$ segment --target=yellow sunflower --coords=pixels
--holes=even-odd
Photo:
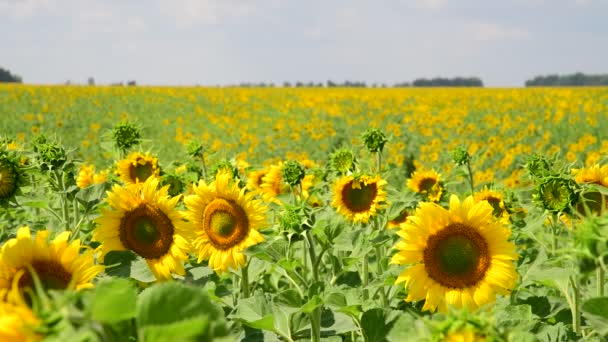
[[[268,169],[263,169],[261,170],[253,171],[248,174],[247,181],[247,188],[252,191],[261,191],[261,187],[263,183],[263,179],[266,174],[268,173]]]
[[[443,188],[441,184],[440,179],[441,175],[433,170],[428,171],[415,171],[407,182],[407,186],[414,192],[422,194],[428,201],[435,202],[439,202],[443,194]]]
[[[196,236],[193,241],[193,248],[198,255],[198,262],[209,259],[209,265],[216,273],[225,273],[229,268],[236,269],[246,263],[243,251],[248,247],[264,241],[264,237],[257,231],[265,224],[265,209],[258,200],[253,199],[253,192],[246,193],[245,189],[240,189],[237,183],[231,182],[231,178],[226,173],[219,173],[211,184],[207,184],[202,180],[194,188],[194,195],[185,197],[185,203],[188,209],[186,217],[189,221]]]
[[[482,190],[474,194],[475,202],[486,201],[491,205],[493,209],[493,216],[506,224],[510,223],[510,215],[505,206],[503,194],[495,190],[491,190],[486,187],[485,186]]]
[[[146,181],[149,177],[158,178],[160,170],[158,166],[158,159],[150,155],[138,152],[133,152],[126,158],[118,162],[117,167],[117,172],[120,178],[125,184],[142,183]]]
[[[143,183],[123,186],[115,185],[108,193],[107,201],[111,209],[101,209],[102,216],[95,221],[98,225],[93,234],[93,240],[101,242],[99,249],[101,262],[109,251],[130,250],[145,259],[151,271],[158,280],[172,280],[172,272],[183,276],[185,272],[182,262],[187,259],[190,248],[189,242],[191,235],[181,213],[174,208],[181,196],[171,197],[168,194],[169,185],[158,189],[159,182],[158,178],[151,177]]]
[[[16,285],[20,293],[24,294],[26,288],[31,288],[34,284],[29,270],[30,266],[37,274],[44,288],[49,289],[78,289],[92,287],[92,279],[103,270],[103,266],[95,265],[93,255],[94,251],[90,248],[80,255],[80,251],[83,247],[78,239],[68,243],[70,232],[64,232],[56,236],[52,242],[48,243],[49,231],[43,230],[36,233],[35,239],[32,239],[29,227],[22,227],[18,229],[16,238],[8,240],[2,247],[0,254],[0,290],[7,290]]]
[[[0,301],[0,341],[28,342],[41,340],[42,336],[36,333],[35,329],[41,324],[40,320],[32,311],[22,299],[18,296],[9,296],[6,301]],[[4,291],[0,291],[0,298],[5,296]]]
[[[608,188],[608,165],[598,166],[600,165],[596,164],[590,167],[579,169],[572,169],[572,172],[575,177],[575,181],[578,183],[584,183],[597,184]]]
[[[377,175],[375,177],[364,175],[357,177],[350,175],[338,179],[333,188],[334,194],[332,204],[340,214],[344,215],[349,220],[355,222],[368,222],[371,217],[376,215],[377,210],[385,207],[386,195],[383,187],[388,183]]]
[[[487,341],[485,337],[477,334],[471,329],[463,329],[448,333],[442,340],[442,342],[482,342]]]
[[[459,308],[463,307],[472,310],[495,301],[496,294],[509,295],[517,280],[517,274],[513,262],[517,257],[514,244],[508,241],[511,231],[492,216],[493,209],[486,201],[475,203],[472,195],[461,202],[456,195],[451,195],[449,211],[433,203],[421,203],[414,216],[409,216],[407,222],[402,225],[398,234],[403,239],[394,246],[399,252],[392,257],[391,263],[412,265],[398,276],[396,283],[405,282],[405,286],[408,290],[407,302],[425,300],[422,310],[446,312],[449,305]]]
[[[82,189],[83,189],[93,184],[94,173],[95,167],[94,165],[90,165],[82,164],[80,168],[78,176],[76,180],[77,186]]]
[[[397,216],[389,220],[387,226],[390,229],[398,228],[401,224],[406,222],[407,221],[407,217],[409,213],[407,209],[402,209]]]
[[[262,184],[260,187],[262,191],[262,195],[263,199],[267,202],[272,202],[277,204],[281,204],[281,201],[276,197],[279,195],[289,193],[289,188],[287,184],[283,182],[282,176],[282,172],[283,162],[277,163],[279,164],[271,165],[266,175],[263,176],[262,180]]]

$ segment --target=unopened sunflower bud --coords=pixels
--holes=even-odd
[[[305,171],[301,164],[297,161],[293,160],[289,160],[283,164],[281,171],[283,179],[286,183],[292,186],[297,186],[295,185],[300,184],[305,175]]]
[[[451,154],[454,162],[456,165],[461,166],[465,165],[470,162],[471,157],[467,150],[462,146],[460,146],[453,150]]]
[[[542,207],[547,210],[554,213],[563,212],[569,212],[570,208],[576,203],[577,197],[574,190],[576,185],[572,180],[560,177],[550,177],[545,179],[535,187],[533,196],[535,201]]]
[[[354,171],[355,163],[355,158],[353,152],[349,149],[343,148],[338,150],[331,154],[330,159],[331,166],[341,174],[345,174],[350,171]]]
[[[369,128],[362,136],[363,142],[369,152],[381,152],[386,142],[388,141],[384,133],[380,130],[376,128]]]
[[[127,151],[132,147],[138,145],[141,141],[141,135],[139,130],[134,124],[127,122],[122,122],[113,128],[112,133],[112,137],[115,145],[119,150],[123,151]]]

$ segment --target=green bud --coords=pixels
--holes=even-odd
[[[381,130],[374,128],[370,128],[362,135],[362,139],[368,151],[373,152],[381,152],[386,142],[388,141],[385,135]]]
[[[187,152],[191,157],[196,158],[202,157],[205,150],[203,145],[195,141],[190,141],[190,142],[187,147]]]
[[[355,165],[355,157],[353,153],[350,149],[342,148],[332,153],[330,157],[330,162],[331,166],[341,174],[345,174],[350,171],[354,171]]]
[[[18,192],[22,178],[18,162],[7,154],[2,154],[0,157],[0,205],[5,206]]]
[[[547,176],[552,173],[552,169],[554,162],[543,155],[539,154],[534,154],[529,156],[525,165],[526,169],[533,178],[539,178]]]
[[[230,174],[232,178],[235,178],[239,176],[238,170],[230,161],[226,160],[222,160],[218,162],[211,168],[211,174],[214,179],[216,177],[218,173],[222,172],[226,172]]]
[[[301,182],[305,175],[304,169],[300,163],[294,160],[289,160],[283,164],[281,172],[282,172],[282,177],[285,182],[291,186],[295,186]]]
[[[542,182],[535,187],[533,195],[534,200],[542,207],[547,210],[554,213],[565,212],[569,212],[570,208],[576,203],[577,197],[574,190],[576,185],[572,180],[560,177],[549,177],[542,180]]]
[[[115,145],[119,150],[123,151],[127,151],[132,147],[139,144],[141,141],[141,135],[139,130],[134,124],[127,122],[122,122],[114,127],[112,133],[112,137]]]
[[[67,160],[67,153],[63,147],[57,144],[51,143],[45,143],[37,146],[38,159],[40,163],[41,170],[45,171],[60,168]]]
[[[471,157],[467,150],[462,146],[460,146],[451,152],[453,160],[456,165],[461,166],[468,164],[470,161]]]
[[[279,224],[282,230],[289,232],[294,232],[298,233],[302,232],[302,217],[300,216],[299,209],[291,207],[286,207],[284,211],[281,214],[279,218]]]

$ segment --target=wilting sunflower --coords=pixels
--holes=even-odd
[[[289,188],[287,184],[283,182],[282,175],[282,170],[283,164],[284,163],[280,162],[275,165],[271,165],[266,175],[263,175],[261,188],[262,194],[263,199],[267,202],[272,202],[277,204],[281,204],[281,201],[276,197],[282,194],[286,194],[289,192]]]
[[[226,272],[229,268],[236,269],[240,266],[244,265],[246,261],[242,251],[248,247],[264,241],[264,237],[257,230],[264,226],[265,220],[264,209],[261,205],[259,200],[253,200],[253,192],[246,193],[245,189],[240,189],[236,183],[225,173],[220,173],[212,183],[208,184],[202,180],[194,188],[194,195],[185,197],[185,203],[188,209],[185,217],[189,220],[196,235],[193,241],[193,249],[198,255],[198,262],[209,259],[209,265],[215,272],[220,273]]]
[[[101,262],[109,251],[130,250],[145,259],[151,271],[158,280],[167,280],[172,279],[172,272],[183,276],[185,272],[182,261],[187,259],[190,248],[189,242],[191,237],[187,224],[183,220],[181,213],[174,208],[181,196],[172,197],[168,195],[168,186],[157,189],[160,181],[156,178],[152,177],[142,184],[132,184],[124,186],[114,185],[107,198],[110,208],[101,210],[102,216],[95,221],[98,225],[93,234],[93,240],[103,243],[99,246]]]
[[[608,188],[608,165],[604,165],[600,167],[597,163],[594,166],[580,169],[572,169],[572,172],[575,177],[575,182],[579,183],[598,184]]]
[[[386,194],[383,187],[388,183],[377,175],[375,177],[364,175],[358,177],[350,176],[345,176],[337,180],[334,186],[334,194],[332,204],[340,214],[344,215],[349,220],[355,222],[368,222],[371,216],[375,216],[377,211],[385,206]]]
[[[422,194],[428,201],[435,202],[439,202],[443,194],[443,188],[440,179],[441,175],[433,170],[428,171],[415,171],[407,182],[407,186],[414,192]]]
[[[506,224],[510,223],[510,215],[505,206],[503,194],[497,191],[489,189],[485,186],[484,189],[474,194],[475,202],[486,201],[491,205],[493,209],[493,216],[500,220]]]
[[[29,227],[23,227],[18,230],[16,238],[8,240],[2,247],[0,254],[0,289],[10,289],[15,283],[20,293],[24,293],[25,288],[32,288],[33,284],[32,277],[28,268],[35,270],[44,288],[49,289],[79,289],[93,287],[91,281],[97,274],[103,270],[103,266],[95,265],[93,255],[94,251],[90,249],[80,255],[80,251],[83,247],[78,239],[68,243],[70,232],[64,232],[56,236],[52,242],[48,243],[49,231],[43,230],[36,233],[35,239],[32,239]]]
[[[158,159],[150,155],[138,152],[133,152],[126,158],[118,162],[117,167],[117,172],[120,178],[125,184],[142,183],[146,181],[149,177],[155,178],[159,176]]]
[[[449,305],[459,308],[464,307],[470,310],[475,310],[482,305],[494,302],[496,294],[508,295],[515,285],[517,274],[513,262],[517,257],[514,244],[508,241],[510,230],[492,216],[493,209],[486,201],[475,203],[472,195],[461,202],[456,195],[451,195],[449,211],[433,203],[421,203],[414,216],[409,216],[407,222],[402,225],[398,234],[403,239],[394,246],[400,251],[392,257],[391,263],[412,265],[398,276],[396,283],[405,282],[405,287],[409,289],[406,301],[416,301],[425,300],[422,310],[446,312]]]
[[[0,341],[9,341],[20,342],[39,341],[43,337],[34,331],[41,323],[39,319],[21,298],[20,295],[14,296],[7,296],[3,293],[8,291],[0,291],[0,298],[6,298],[6,301],[0,301]]]

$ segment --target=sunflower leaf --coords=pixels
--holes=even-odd
[[[112,323],[134,318],[136,313],[135,309],[137,296],[137,292],[132,281],[126,279],[115,278],[102,281],[96,286],[89,310],[93,319],[105,323]]]
[[[604,336],[608,334],[608,297],[596,297],[588,300],[583,303],[582,308],[584,315],[588,322],[599,334]]]

